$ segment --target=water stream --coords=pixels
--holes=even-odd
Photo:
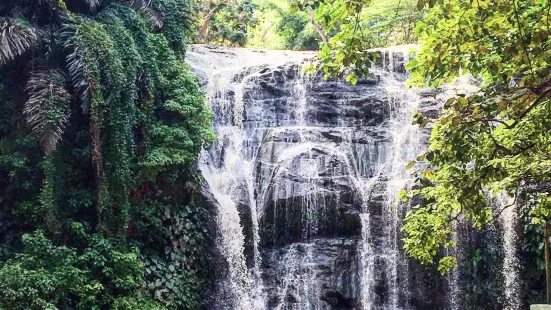
[[[302,66],[316,54],[307,52],[262,51],[193,46],[186,56],[193,70],[201,79],[207,93],[209,105],[215,114],[214,128],[219,140],[201,154],[200,167],[217,202],[219,235],[216,243],[225,261],[224,275],[217,283],[216,297],[212,309],[252,310],[269,309],[291,310],[354,309],[458,309],[460,295],[457,274],[445,278],[407,258],[402,249],[400,226],[409,206],[397,200],[399,192],[414,181],[404,166],[426,147],[429,129],[421,130],[411,124],[412,112],[419,110],[437,116],[441,102],[436,91],[405,88],[408,46],[381,50],[381,57],[367,78],[360,80],[357,86],[334,80],[323,81],[320,75],[306,76],[301,73]],[[518,302],[515,253],[510,250],[505,259],[507,298],[511,305]],[[505,243],[515,242],[514,223],[517,215],[508,212],[504,217]]]

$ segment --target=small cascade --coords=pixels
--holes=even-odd
[[[362,286],[362,304],[365,309],[407,309],[409,289],[408,276],[408,260],[402,250],[400,229],[403,217],[409,207],[398,200],[399,191],[408,187],[413,180],[405,165],[411,158],[415,158],[422,150],[425,138],[416,125],[411,125],[412,113],[417,110],[421,98],[416,90],[409,89],[404,87],[404,77],[397,79],[395,72],[407,59],[397,64],[395,52],[401,56],[408,55],[408,47],[404,47],[400,50],[392,49],[382,50],[382,70],[372,70],[373,73],[380,77],[387,94],[387,104],[390,112],[388,119],[384,125],[388,139],[388,149],[382,158],[375,162],[377,172],[376,176],[363,182],[363,195],[366,202],[366,208],[361,215],[362,223],[362,241],[360,249],[360,256],[362,260],[363,275]],[[373,220],[382,221],[384,229],[382,234],[375,234],[371,231]],[[377,300],[377,287],[382,285],[386,286],[387,292],[382,300]],[[372,214],[373,205],[381,204],[381,210]],[[373,160],[369,164],[374,165]]]
[[[506,194],[502,193],[497,200],[501,209],[501,214],[500,218],[503,226],[503,250],[504,254],[503,259],[503,275],[505,279],[504,289],[505,301],[505,309],[510,310],[519,309],[523,306],[520,297],[520,282],[519,284],[520,267],[518,253],[519,238],[515,228],[518,226],[518,221],[517,204],[516,199],[506,196]]]
[[[392,111],[389,119],[391,136],[391,158],[389,168],[389,178],[387,202],[384,211],[388,217],[389,260],[388,280],[391,286],[389,297],[390,301],[388,309],[399,309],[409,297],[408,285],[408,276],[402,276],[408,274],[408,262],[402,250],[400,229],[402,225],[402,219],[409,208],[408,204],[404,204],[398,200],[399,192],[404,189],[408,188],[413,181],[411,171],[407,171],[404,164],[421,153],[424,147],[425,138],[417,126],[411,124],[412,113],[418,110],[420,98],[416,90],[404,87],[403,82],[395,79],[388,79],[385,84],[390,95],[389,102]],[[389,50],[390,69],[394,71],[395,65],[393,51]],[[402,50],[402,54],[408,56],[407,50]]]
[[[308,243],[293,243],[281,259],[282,265],[288,267],[280,269],[277,275],[278,280],[281,284],[278,288],[277,293],[278,301],[274,308],[276,310],[290,310],[311,309],[311,306],[317,302],[316,289],[316,283],[314,278],[315,266],[313,257],[312,244]]]
[[[217,221],[217,225],[220,230],[219,236],[217,239],[217,245],[221,252],[227,261],[229,274],[227,278],[227,293],[235,309],[251,309],[254,302],[251,298],[250,293],[253,287],[253,280],[247,267],[244,255],[244,238],[241,231],[240,220],[235,204],[230,197],[214,189],[212,192],[219,205]],[[213,177],[205,177],[210,188],[217,188],[212,185]]]

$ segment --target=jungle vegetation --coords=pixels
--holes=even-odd
[[[208,277],[207,227],[210,216],[198,192],[201,182],[194,165],[200,148],[214,139],[210,125],[211,113],[205,105],[203,93],[183,59],[194,30],[193,8],[184,0],[4,0],[0,5],[0,165],[0,309],[197,309]]]
[[[346,27],[346,23],[342,23],[333,18],[339,13],[343,19],[349,13],[335,9],[331,9],[333,2],[329,2],[324,6],[314,2],[310,5],[304,6],[293,1],[278,0],[204,0],[200,4],[198,30],[194,42],[220,45],[269,49],[314,50],[319,49],[321,44],[333,39],[335,42],[342,39],[337,38],[347,31],[340,26]],[[414,30],[415,23],[422,17],[421,12],[415,8],[415,3],[411,0],[387,0],[374,3],[361,12],[361,24],[357,30],[362,30],[355,33],[366,47],[378,47],[401,44],[416,43],[416,36]],[[336,8],[340,3],[335,3]]]
[[[342,78],[353,83],[368,73],[375,56],[371,48],[398,44],[419,43],[409,67],[412,87],[440,87],[467,73],[479,79],[477,92],[459,94],[443,103],[442,114],[435,120],[415,113],[413,123],[431,129],[430,147],[407,165],[416,176],[416,185],[401,194],[403,200],[420,201],[406,216],[404,246],[409,255],[426,264],[437,263],[442,274],[457,266],[455,258],[442,253],[453,246],[457,222],[480,228],[490,225],[498,214],[491,208],[488,196],[505,193],[512,198],[511,208],[521,206],[523,249],[541,269],[543,256],[541,228],[551,217],[551,140],[550,3],[546,0],[418,0],[389,0],[373,2],[366,0],[234,0],[204,0],[196,3],[182,0],[4,0],[0,5],[0,239],[0,309],[195,309],[200,307],[209,277],[208,227],[212,216],[199,192],[203,184],[195,166],[200,149],[215,139],[210,124],[212,116],[205,104],[203,92],[184,61],[186,48],[190,42],[234,46],[278,49],[319,50],[318,61],[307,69],[324,71],[326,78]],[[480,252],[473,251],[474,262],[483,259]]]

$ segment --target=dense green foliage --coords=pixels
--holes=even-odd
[[[201,182],[194,168],[198,153],[204,144],[214,139],[210,126],[211,113],[205,106],[203,92],[183,61],[187,39],[191,37],[193,24],[189,6],[181,0],[125,1],[41,1],[9,0],[0,5],[0,185],[0,309],[197,309],[208,277],[206,227],[210,217],[198,192]]]
[[[196,43],[204,43],[217,45],[236,46],[242,47],[246,45],[250,37],[249,33],[258,23],[257,17],[254,13],[258,6],[249,0],[230,1],[226,0],[218,0],[214,1],[208,0],[201,3],[199,10],[201,14],[199,30],[196,39]]]
[[[282,37],[284,43],[282,48],[294,50],[314,50],[318,49],[321,38],[312,27],[310,21],[308,14],[305,12],[295,12],[294,14],[289,11],[280,10],[281,18],[276,27],[276,33]]]
[[[421,38],[421,47],[416,58],[408,65],[413,71],[413,82],[423,85],[437,86],[467,72],[484,79],[478,92],[451,98],[446,102],[442,116],[434,123],[429,150],[417,159],[428,163],[428,168],[419,171],[419,181],[426,185],[421,189],[412,191],[408,195],[422,194],[427,203],[408,215],[404,229],[407,234],[404,247],[413,256],[424,262],[431,262],[442,244],[447,247],[453,245],[453,223],[459,216],[472,221],[476,227],[482,227],[493,219],[487,196],[505,191],[516,200],[522,188],[530,184],[541,184],[549,181],[551,170],[549,152],[550,131],[549,70],[549,3],[545,1],[505,1],[471,3],[460,1],[453,1],[433,7],[418,27]],[[546,191],[542,190],[529,195],[523,200],[534,201],[530,213],[534,224],[544,223],[550,216],[550,199]],[[443,272],[455,264],[453,258],[445,257],[440,262]],[[417,115],[416,122],[423,126],[428,122],[421,115]],[[516,207],[514,202],[509,207]]]
[[[413,30],[416,22],[420,20],[422,14],[414,8],[414,1],[383,1],[374,3],[364,0],[349,1],[335,0],[325,0],[312,2],[297,0],[292,3],[296,8],[305,10],[309,7],[314,7],[316,19],[325,32],[331,35],[322,47],[318,57],[320,62],[305,68],[313,72],[318,69],[325,71],[325,78],[331,77],[344,78],[348,81],[355,83],[359,77],[365,76],[376,56],[371,50],[372,48],[398,44],[415,43],[417,38]]]

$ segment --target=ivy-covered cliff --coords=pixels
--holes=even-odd
[[[201,184],[195,163],[202,146],[214,139],[210,126],[211,114],[204,102],[204,94],[183,60],[194,21],[187,1],[180,0],[4,0],[0,7],[0,309],[196,309],[206,286],[207,234],[206,227],[209,215],[198,192]]]

